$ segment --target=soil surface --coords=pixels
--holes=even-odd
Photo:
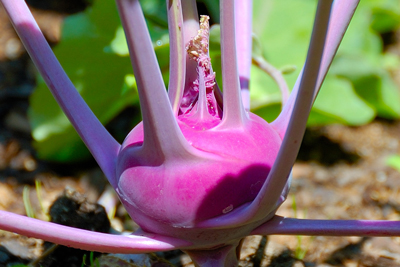
[[[77,227],[84,225],[103,232],[109,232],[109,223],[105,215],[113,212],[114,205],[104,199],[114,196],[100,170],[93,161],[78,165],[56,165],[38,160],[31,145],[30,127],[26,114],[29,103],[28,98],[34,87],[35,79],[34,68],[12,28],[4,11],[0,5],[0,209],[26,215],[26,207],[31,206],[30,211],[38,219],[56,221],[60,223]],[[287,200],[278,211],[279,215],[293,217],[319,219],[369,219],[400,220],[400,172],[388,166],[387,158],[400,153],[400,121],[376,120],[368,125],[357,127],[334,125],[307,130],[297,162],[293,168],[293,178],[291,190]],[[385,267],[400,266],[400,237],[365,238],[361,237],[308,237],[286,236],[252,236],[245,239],[241,255],[241,266],[268,266],[272,267],[307,266]],[[84,258],[89,266],[89,258],[101,255],[47,244],[40,240],[25,237],[0,230],[0,266],[11,266],[18,263],[29,264],[33,266],[81,266]],[[99,258],[100,266],[187,266],[193,266],[189,258],[179,251],[148,255],[128,256],[103,255]],[[65,14],[84,8],[85,4],[80,0],[80,8],[54,7],[50,10],[32,9],[49,42],[55,43],[59,40],[61,20]],[[127,216],[122,206],[118,204],[110,226],[117,231],[133,231],[137,226]],[[28,1],[34,6],[41,8],[44,1]],[[396,44],[388,48],[399,54],[400,48]],[[105,209],[96,204],[105,204]],[[394,72],[398,81],[400,75]]]

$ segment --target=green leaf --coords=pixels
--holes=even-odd
[[[114,3],[110,1],[95,1],[95,4],[84,12],[67,18],[64,24],[61,43],[55,48],[54,52],[79,92],[102,123],[107,123],[127,106],[138,102],[137,92],[134,85],[129,87],[133,89],[122,91],[126,74],[131,72],[131,65],[128,57],[122,57],[106,49],[114,38],[120,22]],[[31,104],[29,113],[33,131],[34,143],[40,158],[52,161],[76,161],[87,158],[89,153],[77,134],[53,98],[43,80],[39,79],[37,87],[30,99]]]
[[[311,31],[316,5],[316,1],[267,0],[269,1],[258,0],[253,1],[253,2],[253,29],[257,39],[257,54],[261,55],[270,63],[279,69],[288,66],[295,66],[294,71],[284,76],[290,88],[292,88],[304,63]],[[251,105],[252,111],[269,121],[274,120],[279,113],[281,97],[280,91],[276,84],[266,73],[255,67],[252,67],[250,83]]]
[[[363,0],[361,6],[366,7],[369,11],[371,15],[371,28],[375,31],[381,33],[385,33],[396,30],[400,25],[400,6],[398,0]]]
[[[331,76],[324,81],[324,89],[319,94],[313,106],[313,111],[310,116],[308,122],[309,125],[321,125],[329,123],[341,123],[355,126],[365,124],[371,121],[375,116],[375,110],[372,108],[356,94],[352,85],[348,80]]]
[[[167,14],[166,1],[164,0],[141,0],[140,3],[144,14],[146,18],[146,20],[151,22],[150,24],[155,26],[159,28],[160,29],[165,30],[168,26],[168,19]]]
[[[392,31],[399,27],[400,23],[400,14],[397,12],[391,9],[385,9],[377,8],[374,12],[373,14],[371,27],[374,30],[381,33],[384,33]]]
[[[400,155],[393,155],[389,157],[388,157],[386,161],[386,165],[400,172]]]
[[[304,63],[309,43],[316,5],[316,1],[304,0],[255,0],[253,3],[253,29],[260,43],[262,51],[261,52],[265,59],[272,64],[278,69],[288,65],[295,65],[298,69],[291,74],[286,76],[289,87],[292,88],[301,69]],[[264,72],[258,72],[251,75],[251,91],[254,87],[256,91],[261,90],[257,87],[272,87],[278,90],[276,85],[272,80],[259,77],[260,75],[264,76]],[[259,97],[256,95],[252,95],[252,99]]]
[[[400,117],[400,97],[397,88],[385,67],[392,69],[397,63],[392,56],[385,56],[382,52],[382,41],[376,31],[378,27],[392,28],[398,25],[395,19],[399,13],[398,0],[366,0],[361,1],[337,54],[339,59],[335,59],[332,65],[334,71],[330,71],[327,76],[329,82],[325,82],[320,92],[321,96],[313,109],[308,124],[322,124],[338,122],[354,125],[369,122],[374,115],[392,119]],[[309,43],[317,0],[253,0],[253,27],[259,43],[258,50],[266,59],[277,68],[281,70],[285,66],[296,66],[297,70],[284,76],[290,88],[293,88],[298,75],[304,63]],[[252,110],[268,120],[274,119],[276,112],[277,103],[281,97],[277,86],[271,78],[256,68],[252,69],[250,86]],[[334,109],[335,105],[343,106],[346,110],[354,112],[350,115],[346,112],[340,112]],[[387,21],[378,26],[375,18],[383,15]],[[340,94],[345,94],[350,98],[347,100],[340,99]],[[270,111],[273,115],[266,115],[271,105]],[[331,86],[344,86],[335,89]],[[324,107],[320,104],[323,99]],[[337,80],[338,75],[341,79]]]
[[[279,114],[281,111],[281,103],[270,103],[270,104],[262,106],[252,109],[252,112],[259,116],[263,118],[267,121],[270,122],[274,120]]]
[[[378,115],[390,119],[397,119],[400,115],[400,94],[398,89],[391,78],[388,72],[380,67],[384,63],[375,63],[367,58],[361,56],[354,55],[352,56],[338,56],[333,64],[331,73],[332,73],[345,78],[352,82],[355,89],[356,93],[366,101],[376,110]]]
[[[205,6],[207,9],[209,16],[210,14],[211,19],[214,23],[218,23],[220,22],[220,18],[219,9],[220,1],[218,0],[199,0],[199,2],[202,2]]]

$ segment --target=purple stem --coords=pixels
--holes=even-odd
[[[287,132],[284,137],[280,150],[273,166],[264,184],[256,198],[251,205],[250,209],[257,213],[253,220],[261,219],[264,214],[272,212],[284,201],[281,196],[287,184],[290,172],[298,153],[304,133],[309,113],[313,104],[314,94],[317,90],[317,81],[326,39],[332,5],[333,0],[320,0],[318,4],[312,35],[304,69],[304,73],[300,83],[299,90],[290,119]]]
[[[148,234],[144,235],[140,234],[134,234],[127,236],[94,232],[43,221],[4,211],[0,211],[0,229],[31,237],[37,238],[62,245],[91,251],[95,251],[107,253],[124,253],[128,254],[137,253],[146,253],[158,251],[165,251],[184,247],[188,248],[191,244],[186,241],[179,240],[172,238]]]
[[[343,37],[360,0],[335,0],[333,6],[331,18],[331,22],[329,25],[326,44],[318,77],[317,89],[314,93],[314,100],[317,95],[338,48]],[[278,132],[283,139],[289,123],[290,114],[293,112],[294,102],[296,99],[299,91],[299,87],[303,74],[303,70],[302,70],[293,89],[288,101],[284,108],[276,120],[270,124],[278,131]],[[308,116],[308,114],[304,114],[304,116]]]
[[[23,0],[1,0],[1,1],[11,20],[16,31],[50,90],[57,101],[96,160],[107,177],[111,184],[115,183],[115,163],[120,146],[99,121],[76,90],[74,86],[62,68],[40,30],[29,9]]]
[[[148,164],[159,164],[167,158],[175,158],[188,157],[192,149],[184,137],[179,128],[168,97],[150,37],[139,1],[137,0],[116,0],[117,4],[127,40],[132,64],[136,80],[137,80],[139,97],[141,105],[144,133],[144,140],[141,152],[142,161]]]
[[[221,59],[223,86],[223,118],[218,128],[224,128],[222,129],[242,127],[242,126],[246,121],[248,119],[242,102],[240,90],[240,85],[238,73],[238,66],[237,61],[235,33],[235,6],[233,3],[234,0],[221,0],[220,4],[221,24]]]
[[[252,59],[251,61],[252,55],[252,0],[235,0],[235,14],[236,44],[236,48],[238,67],[239,78],[241,90],[242,102],[245,110],[249,111],[250,107],[250,97],[249,88],[250,74]]]
[[[239,256],[238,245],[228,245],[223,247],[215,249],[207,250],[196,250],[184,251],[188,254],[195,264],[195,266],[204,267],[227,267],[238,266],[239,262],[238,260]]]
[[[400,221],[368,220],[321,220],[303,219],[287,218],[279,216],[275,216],[274,218],[252,231],[251,235],[298,235],[321,236],[400,236]]]
[[[185,84],[186,68],[186,54],[184,40],[183,27],[182,8],[180,0],[167,0],[168,22],[169,34],[170,40],[175,40],[170,42],[170,76],[168,90],[168,94],[172,107],[175,116],[178,116],[179,108],[182,97]]]

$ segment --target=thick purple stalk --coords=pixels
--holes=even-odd
[[[217,249],[209,250],[185,251],[190,257],[192,259],[196,266],[207,267],[229,267],[238,266],[239,261],[240,247],[236,243],[233,245],[227,245]]]
[[[369,236],[373,237],[392,236],[400,236],[400,221],[368,220],[321,220],[303,219],[287,218],[279,216],[275,216],[274,218],[252,231],[251,235],[299,235],[322,236]]]
[[[291,169],[296,159],[303,137],[307,121],[313,102],[315,93],[318,89],[317,87],[318,75],[326,40],[332,5],[333,0],[319,1],[310,44],[302,77],[299,88],[299,94],[296,99],[289,123],[287,132],[284,137],[280,150],[274,165],[257,197],[251,205],[250,209],[255,210],[258,214],[254,216],[253,220],[261,217],[265,211],[271,212],[277,209],[284,199],[278,200],[287,185]]]
[[[220,0],[221,28],[221,49],[223,88],[224,94],[223,102],[224,112],[222,121],[218,128],[228,129],[233,128],[240,128],[247,122],[248,118],[243,105],[240,90],[240,83],[238,73],[238,69],[236,49],[235,26],[235,6],[233,2],[235,0]]]
[[[143,145],[138,152],[141,157],[141,162],[149,165],[160,164],[168,158],[187,158],[192,156],[192,149],[182,134],[178,125],[167,95],[164,84],[143,14],[138,0],[116,0],[127,40],[132,64],[135,76],[137,82],[143,121],[144,140]]]
[[[235,26],[236,46],[236,50],[238,66],[238,71],[240,83],[242,100],[243,105],[246,111],[250,111],[250,94],[249,89],[250,73],[252,61],[252,0],[234,0],[235,10]]]
[[[120,146],[99,121],[79,94],[59,63],[43,35],[24,1],[22,0],[1,0],[1,1],[13,24],[20,38],[36,66],[55,98],[98,163],[107,177],[111,184],[115,183],[115,163]]]
[[[110,253],[125,253],[129,254],[136,253],[147,253],[157,251],[162,251],[187,247],[191,245],[189,242],[154,234],[142,233],[133,234],[128,236],[122,235],[116,235],[101,233],[85,230],[69,227],[53,223],[31,218],[4,211],[0,211],[0,229],[17,233],[31,237],[42,239],[54,243],[76,248],[92,251],[96,251]]]

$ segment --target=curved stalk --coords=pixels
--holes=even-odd
[[[61,225],[50,222],[47,222],[4,211],[0,211],[0,229],[27,236],[41,239],[62,245],[91,251],[95,251],[107,253],[124,253],[128,254],[137,253],[146,253],[158,251],[164,251],[187,247],[191,245],[189,242],[172,238],[155,235],[148,236],[140,234],[133,234],[129,236],[106,234]]]
[[[303,219],[287,218],[279,216],[275,216],[274,218],[252,231],[251,235],[298,235],[321,236],[369,236],[373,237],[392,236],[400,236],[400,221],[368,220],[321,220]]]
[[[266,73],[273,79],[280,89],[282,101],[281,100],[282,105],[282,109],[284,107],[288,99],[290,92],[289,88],[283,76],[282,72],[269,63],[261,56],[253,56],[252,60],[253,64],[254,64]]]
[[[11,20],[15,29],[37,68],[42,76],[53,95],[66,115],[98,163],[111,184],[115,184],[115,162],[120,146],[116,140],[112,137],[96,117],[79,94],[59,63],[38,26],[24,0],[1,0],[1,1]]]

